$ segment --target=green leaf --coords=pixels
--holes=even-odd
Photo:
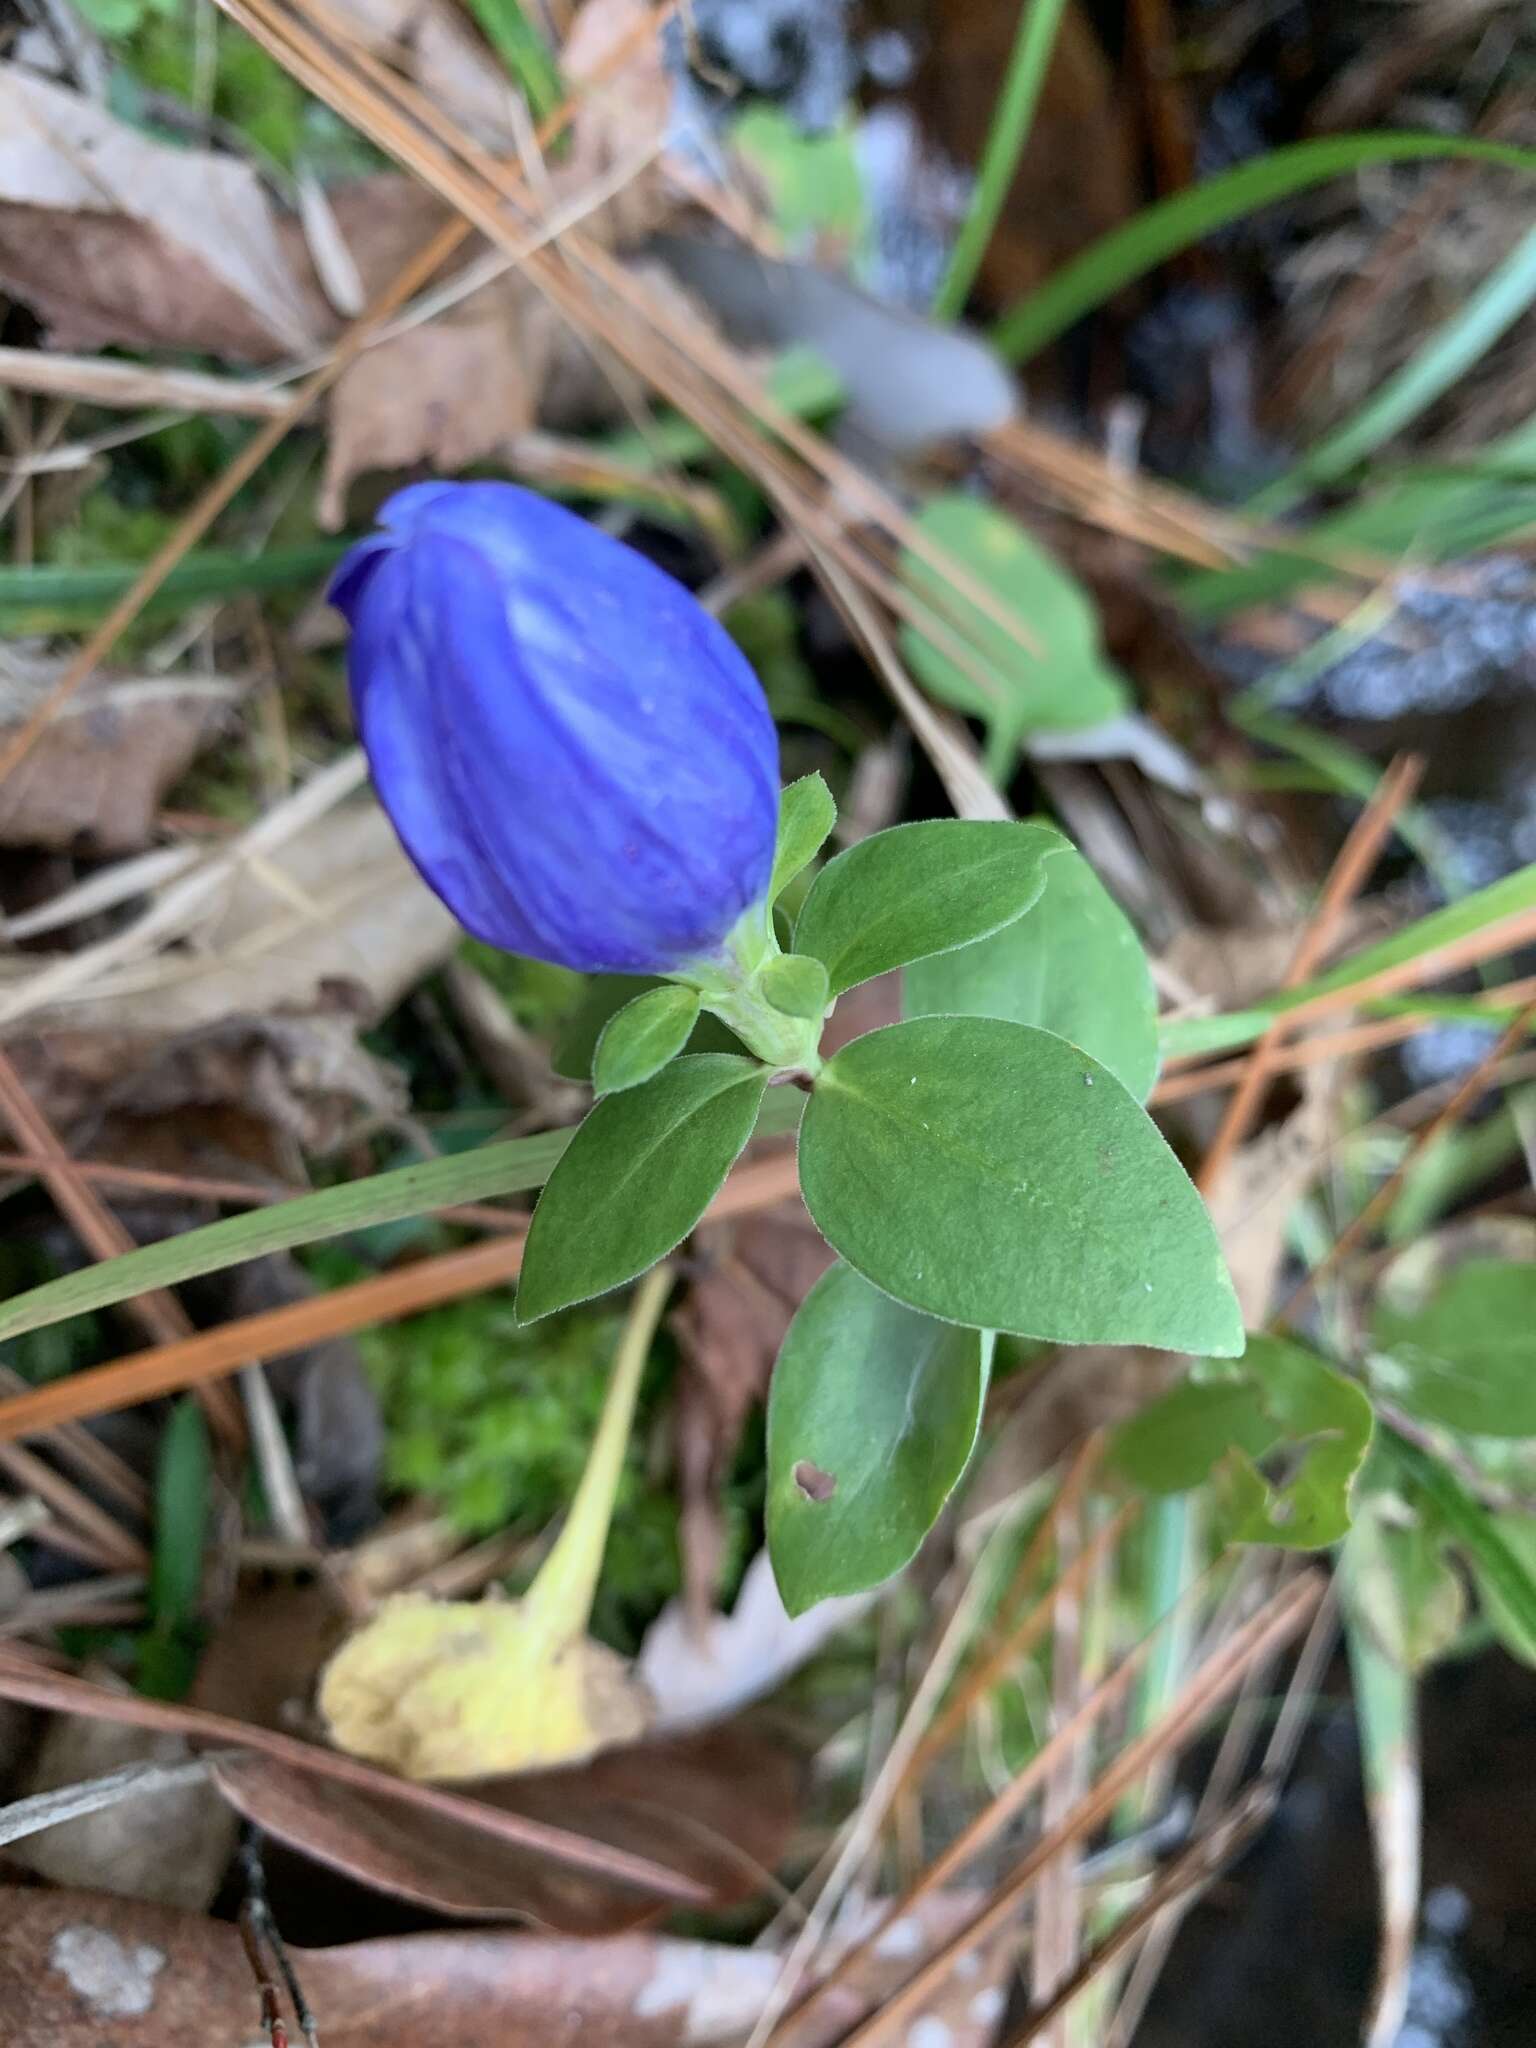
[[[817,854],[835,826],[837,811],[830,791],[820,773],[810,773],[784,788],[781,796],[776,848],[769,890],[769,902],[776,901],[787,886]]]
[[[1221,1459],[1236,1449],[1253,1458],[1264,1456],[1280,1437],[1274,1419],[1266,1413],[1254,1385],[1243,1377],[1225,1376],[1210,1380],[1190,1378],[1146,1406],[1113,1433],[1111,1461],[1138,1487],[1157,1495],[1187,1493],[1207,1482]]]
[[[1052,827],[1000,821],[947,819],[900,825],[862,840],[830,861],[818,875],[794,931],[795,950],[825,963],[833,996],[896,967],[983,938],[1021,916],[1042,894],[1047,860],[1068,844]]]
[[[1193,1377],[1118,1430],[1112,1453],[1117,1464],[1138,1484],[1153,1492],[1184,1492],[1214,1477],[1225,1500],[1236,1540],[1315,1549],[1337,1541],[1351,1526],[1351,1491],[1372,1439],[1375,1418],[1361,1389],[1302,1346],[1271,1336],[1252,1336],[1240,1365]],[[1297,1454],[1287,1482],[1276,1490],[1259,1473],[1257,1461],[1283,1448]]]
[[[642,994],[672,986],[659,978],[601,974],[593,976],[556,1041],[551,1059],[556,1074],[572,1082],[585,1082],[591,1079],[598,1042],[606,1026],[617,1013]],[[740,1042],[720,1021],[707,1013],[699,1016],[686,1048],[690,1052],[743,1052]]]
[[[1445,1464],[1388,1427],[1381,1433],[1388,1460],[1410,1485],[1425,1495],[1447,1530],[1469,1556],[1486,1598],[1490,1591],[1502,1605],[1506,1623],[1525,1640],[1536,1640],[1536,1578],[1519,1551],[1509,1543],[1499,1522],[1482,1503],[1472,1497],[1455,1474]]]
[[[1427,1502],[1407,1503],[1390,1494],[1369,1494],[1346,1542],[1342,1555],[1342,1577],[1350,1609],[1383,1654],[1404,1671],[1418,1673],[1427,1667],[1453,1645],[1466,1619],[1466,1597],[1462,1580],[1446,1557],[1447,1531]]]
[[[782,1014],[797,1018],[815,1019],[825,1015],[829,1000],[828,971],[820,961],[798,954],[777,956],[763,968],[760,980],[762,992],[769,1003]]]
[[[1457,156],[1536,172],[1536,152],[1512,145],[1411,132],[1379,132],[1316,138],[1277,149],[1171,195],[1098,240],[1002,317],[992,332],[995,345],[1014,362],[1026,360],[1127,284],[1225,225],[1301,191],[1375,163]]]
[[[915,675],[933,697],[987,723],[991,737],[990,759],[1006,768],[1020,740],[1029,733],[1090,728],[1122,714],[1130,700],[1126,684],[1102,653],[1098,613],[1078,582],[1007,514],[985,501],[957,493],[936,497],[923,508],[916,525],[926,538],[960,561],[1018,622],[1022,640],[978,607],[961,599],[925,559],[909,549],[901,558],[902,581],[949,624],[958,606],[964,605],[964,623],[950,632],[960,636],[978,676],[960,665],[952,650],[909,622],[901,627],[902,644]]]
[[[1426,1419],[1472,1434],[1518,1438],[1536,1433],[1536,1265],[1472,1259],[1455,1270],[1425,1308],[1406,1314],[1385,1303],[1378,1307],[1372,1332],[1377,1354],[1370,1363],[1374,1381],[1393,1402]]]
[[[774,224],[793,244],[824,231],[851,240],[859,235],[864,223],[866,208],[853,122],[846,117],[832,130],[811,134],[781,108],[759,101],[748,107],[731,126],[730,142],[755,169],[768,190]]]
[[[594,1051],[592,1068],[594,1088],[601,1095],[632,1088],[648,1080],[684,1049],[700,1013],[700,997],[697,990],[666,983],[634,998],[610,1018],[601,1031]]]
[[[1158,1062],[1157,999],[1148,964],[1133,927],[1079,852],[1066,846],[1047,863],[1044,893],[1026,915],[992,936],[937,959],[912,964],[903,976],[906,1015],[968,1014],[998,1017],[1050,1030],[1081,1047],[1115,1075],[1138,1100],[1145,1101],[1156,1077]]]
[[[768,1408],[767,1540],[776,1580],[789,1613],[799,1614],[819,1600],[880,1584],[912,1558],[968,1463],[979,1429],[992,1343],[990,1335],[917,1314],[878,1291],[845,1265],[825,1273],[794,1317],[774,1369]]]
[[[1485,1570],[1476,1554],[1471,1560],[1487,1618],[1507,1650],[1523,1663],[1536,1667],[1536,1632],[1530,1628],[1530,1616],[1510,1604],[1504,1589],[1507,1581]],[[1536,1519],[1527,1513],[1511,1512],[1492,1516],[1489,1522],[1494,1535],[1518,1565],[1532,1586],[1536,1586]]]
[[[852,1041],[824,1067],[803,1117],[799,1154],[802,1190],[814,1221],[847,1262],[900,1301],[947,1320],[1063,1343],[1133,1344],[1222,1355],[1241,1352],[1244,1342],[1240,1314],[1206,1208],[1149,1117],[1109,1071],[1061,1038],[1028,1026],[981,1017],[927,1017],[887,1027]]]
[[[766,1068],[745,1058],[717,1055],[683,1055],[642,1085],[602,1099],[579,1127],[542,1193],[531,1222],[517,1296],[517,1321],[524,1324],[622,1285],[643,1272],[673,1249],[698,1221],[751,1134],[768,1080]]]

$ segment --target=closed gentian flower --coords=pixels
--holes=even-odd
[[[472,934],[506,950],[588,972],[667,973],[715,958],[738,921],[766,892],[773,858],[779,791],[777,735],[759,682],[730,637],[681,585],[645,558],[571,512],[511,484],[479,482],[415,484],[390,497],[380,514],[383,531],[358,544],[342,562],[328,594],[352,624],[348,669],[358,725],[379,796],[416,868]]]

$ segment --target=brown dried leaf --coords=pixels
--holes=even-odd
[[[438,319],[410,329],[355,359],[339,379],[329,402],[329,442],[317,513],[321,527],[334,531],[346,523],[346,489],[357,474],[427,464],[449,475],[500,454],[534,423],[552,336],[551,323],[516,282],[504,281],[488,287]]]
[[[470,29],[464,15],[445,0],[334,0],[329,14],[372,54],[387,58],[481,144],[503,152],[514,149],[519,139],[518,93],[498,60]]]
[[[309,1145],[319,1144],[361,1105],[375,1114],[394,1114],[402,1106],[397,1082],[357,1044],[357,1031],[384,1013],[455,947],[460,928],[410,867],[382,810],[365,803],[335,810],[295,836],[266,862],[239,871],[220,910],[200,930],[198,951],[161,955],[151,966],[134,959],[59,1010],[33,1012],[10,1027],[6,1045],[44,1110],[78,1147],[109,1118],[150,1119],[195,1106],[238,1105]]]
[[[285,1844],[360,1883],[447,1916],[486,1920],[527,1918],[569,1934],[611,1933],[640,1924],[655,1914],[654,1899],[593,1874],[566,1868],[467,1826],[399,1806],[383,1796],[317,1780],[261,1756],[220,1761],[215,1780],[239,1813]],[[573,1769],[478,1782],[464,1789],[502,1810],[576,1829],[593,1840],[636,1851],[697,1881],[719,1908],[753,1896],[783,1855],[800,1801],[801,1769],[791,1753],[741,1722],[686,1738],[640,1744]]]
[[[135,852],[151,842],[162,797],[200,750],[225,724],[239,687],[215,677],[131,677],[97,682],[78,694],[46,728],[19,766],[0,783],[0,845],[43,847],[97,856]],[[22,678],[13,672],[0,677],[0,731],[23,721],[52,682],[51,666]]]
[[[380,1939],[289,1953],[327,2048],[719,2048],[746,2038],[776,1984],[782,1960],[772,1951],[634,1934],[599,1941],[482,1930]],[[205,2048],[248,2048],[258,2037],[256,1990],[237,1929],[227,1923],[78,1892],[13,1891],[0,1896],[0,1979],[7,1987],[7,2019],[18,2048],[164,2048],[170,2041]],[[807,2023],[790,2025],[794,2048],[831,2048],[926,1951],[977,1910],[975,1893],[949,1893],[895,1925],[868,1990],[838,1990],[816,2005]],[[981,1953],[908,2025],[907,2042],[978,2048],[993,2039],[1003,2008],[1010,1945],[1006,1940]]]
[[[216,1790],[206,1781],[141,1792],[95,1812],[45,1829],[9,1847],[7,1855],[56,1885],[110,1893],[188,1910],[205,1910],[213,1901],[233,1846],[235,1827]],[[62,1715],[50,1719],[35,1759],[19,1790],[29,1797],[85,1782],[134,1763],[177,1763],[191,1755],[187,1743],[179,1736]]]
[[[162,145],[113,116],[105,107],[12,64],[0,65],[0,284],[38,313],[58,347],[136,346],[188,348],[248,361],[310,351],[317,338],[313,305],[284,253],[269,203],[254,172],[231,156]]]
[[[562,73],[577,99],[568,154],[558,168],[559,190],[572,197],[603,183],[625,166],[644,164],[585,226],[622,246],[639,241],[675,213],[677,203],[664,184],[657,165],[671,115],[673,88],[663,58],[655,12],[642,0],[583,0],[571,23],[561,57]]]

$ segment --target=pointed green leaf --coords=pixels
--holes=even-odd
[[[1088,728],[1119,716],[1130,702],[1127,688],[1102,651],[1098,615],[1090,599],[1066,568],[1004,512],[982,499],[947,493],[930,501],[918,516],[918,530],[959,560],[1018,623],[1019,638],[973,602],[966,606],[963,623],[952,623],[960,598],[928,562],[908,549],[900,560],[903,580],[951,629],[942,642],[909,622],[901,627],[903,648],[919,681],[933,697],[984,721],[1002,745],[1033,732]],[[971,673],[956,657],[952,641],[959,640],[977,673]]]
[[[518,1321],[525,1324],[630,1281],[672,1250],[698,1221],[751,1134],[769,1077],[761,1064],[731,1055],[685,1055],[669,1063],[647,1083],[601,1099],[578,1129],[545,1186],[530,1226],[516,1302]]]
[[[1042,897],[1021,918],[991,936],[940,958],[912,963],[904,977],[906,1015],[971,1014],[999,1017],[1044,1028],[1072,1041],[1109,1069],[1138,1100],[1146,1101],[1158,1069],[1157,999],[1147,961],[1134,928],[1079,852],[1065,846],[1048,861]]]
[[[1471,1259],[1455,1270],[1426,1306],[1408,1314],[1386,1303],[1377,1310],[1373,1334],[1378,1353],[1372,1360],[1372,1378],[1395,1403],[1427,1419],[1473,1434],[1512,1438],[1536,1434],[1536,1265]]]
[[[817,877],[795,929],[794,948],[825,963],[833,996],[893,968],[971,943],[1015,921],[1037,901],[1045,884],[1046,863],[1068,844],[1051,826],[1000,821],[948,819],[900,825],[862,840],[829,862]]]
[[[872,1287],[851,1269],[837,1264],[818,1282],[792,1321],[774,1369],[768,1408],[767,1540],[775,1577],[788,1612],[797,1615],[821,1599],[877,1586],[911,1559],[967,1465],[979,1428],[992,1344],[991,1335],[917,1314]]]
[[[1220,1355],[1242,1352],[1241,1318],[1208,1213],[1151,1119],[1106,1069],[1054,1034],[1001,1020],[975,1017],[927,1017],[891,1026],[854,1040],[824,1067],[803,1118],[799,1153],[802,1190],[814,1221],[846,1261],[898,1300],[944,1319],[1062,1343],[1135,1344]]]
[[[594,1088],[601,1095],[622,1091],[648,1080],[681,1051],[688,1040],[701,1010],[698,991],[666,982],[634,998],[610,1018],[597,1039],[592,1068]]]
[[[786,787],[781,794],[777,842],[768,899],[772,903],[818,853],[835,825],[837,813],[832,794],[820,774],[812,772]]]
[[[761,989],[768,1002],[783,1014],[796,1018],[815,1019],[824,1015],[828,1006],[829,994],[827,969],[820,961],[801,955],[790,954],[777,957],[766,965],[761,974]]]
[[[551,1060],[556,1074],[578,1084],[591,1080],[597,1044],[605,1027],[618,1012],[641,995],[670,985],[657,978],[620,975],[592,975],[585,990],[556,1041]],[[699,1016],[686,1048],[689,1052],[741,1052],[745,1049],[725,1025],[706,1012]]]

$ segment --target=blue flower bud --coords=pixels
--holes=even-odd
[[[741,915],[765,894],[772,865],[779,796],[777,735],[759,682],[727,633],[677,582],[633,550],[563,508],[511,484],[415,484],[390,497],[380,514],[384,530],[357,545],[339,567],[328,595],[350,620],[349,676],[358,725],[379,796],[415,866],[468,930],[500,948],[589,972],[664,973],[716,956]]]

